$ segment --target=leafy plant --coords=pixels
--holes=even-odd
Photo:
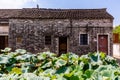
[[[119,65],[113,57],[109,56],[108,56],[104,53],[101,52],[89,53],[86,55],[79,56],[73,53],[69,53],[63,54],[58,57],[57,56],[56,54],[50,52],[46,52],[35,54],[28,53],[26,50],[20,49],[15,50],[15,52],[10,52],[11,49],[8,48],[8,50],[3,50],[3,54],[0,54],[0,80],[120,80],[120,69]]]

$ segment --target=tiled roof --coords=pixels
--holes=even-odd
[[[74,19],[113,19],[113,16],[108,13],[105,8],[101,9],[52,9],[36,8],[24,8],[22,9],[0,9],[0,18],[31,18],[35,19],[33,18],[48,19],[71,19],[69,18]]]
[[[15,16],[13,15],[17,15],[21,12],[18,12],[22,10],[20,9],[0,9],[0,19],[10,19],[8,18]]]

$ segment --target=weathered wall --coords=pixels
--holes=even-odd
[[[105,20],[73,20],[71,21],[67,19],[32,19],[11,19],[9,25],[10,26],[9,33],[9,46],[13,48],[14,49],[19,48],[23,48],[29,50],[27,51],[35,52],[44,51],[46,47],[50,49],[50,51],[58,53],[58,41],[60,36],[67,36],[68,38],[68,51],[71,52],[77,53],[81,55],[82,54],[84,54],[88,52],[92,52],[97,51],[97,35],[100,34],[109,34],[110,48],[110,54],[112,51],[112,22],[109,20],[103,19]],[[88,33],[89,35],[89,45],[83,46],[82,47],[79,43],[79,34],[81,33]],[[45,46],[45,39],[44,41],[45,35],[51,35],[52,37],[52,44],[49,46]],[[20,44],[16,44],[16,38],[18,37],[22,37],[22,43]],[[86,27],[87,25],[87,29]]]
[[[73,34],[76,35],[72,37],[74,38],[71,37],[71,43],[70,48],[71,46],[70,50],[73,52],[78,52],[78,54],[82,54],[90,52],[94,52],[98,50],[97,48],[98,42],[97,44],[98,36],[99,35],[108,35],[108,43],[109,49],[108,47],[109,51],[108,51],[110,56],[111,54],[112,56],[112,47],[113,49],[112,44],[113,44],[112,41],[112,25],[113,25],[111,21],[111,20],[102,19],[100,20],[73,20]],[[85,45],[79,45],[79,34],[81,33],[87,33],[89,36],[89,41],[88,43],[90,44],[83,46]],[[72,44],[72,39],[74,40]],[[75,48],[72,48],[73,47]]]
[[[47,47],[44,45],[45,41],[44,40],[46,39],[44,39],[46,35],[51,35],[52,37],[52,42],[51,46],[47,46],[48,47],[49,47],[52,52],[56,52],[57,48],[56,49],[57,42],[56,40],[57,36],[61,36],[65,35],[63,36],[69,35],[69,29],[65,28],[70,26],[69,21],[70,20],[40,20],[36,19],[32,20],[27,19],[23,20],[19,20],[15,19],[17,20],[10,20],[10,24],[9,43],[10,47],[13,47],[14,49],[17,48],[24,48],[30,51],[41,51],[45,49],[43,48]],[[20,35],[23,39],[22,40],[22,44],[18,45],[16,43],[16,37],[19,37]]]

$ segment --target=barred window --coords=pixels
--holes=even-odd
[[[88,45],[88,34],[80,34],[80,45]]]
[[[45,36],[45,45],[51,45],[51,36]]]

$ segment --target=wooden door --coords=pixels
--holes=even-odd
[[[115,33],[113,35],[113,43],[119,43],[119,34]]]
[[[63,53],[67,53],[67,37],[59,37],[59,55],[61,55]]]
[[[3,48],[8,47],[8,36],[0,36],[0,49],[5,49]]]
[[[108,54],[108,35],[99,35],[98,38],[98,50],[101,52],[106,52],[104,53]]]

